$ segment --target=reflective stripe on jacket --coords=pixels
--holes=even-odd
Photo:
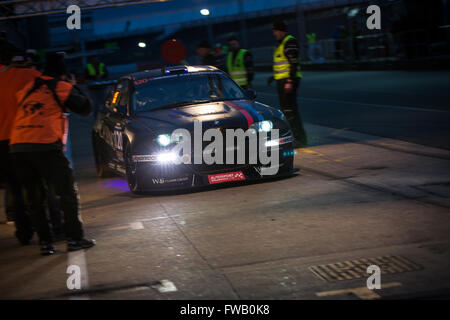
[[[247,72],[246,68],[244,64],[244,57],[247,51],[248,50],[242,49],[240,49],[235,58],[233,62],[233,54],[232,52],[228,53],[227,60],[227,70],[231,77],[238,85],[243,86],[248,84]]]
[[[52,77],[42,76],[26,86],[15,95],[19,105],[11,132],[10,145],[25,143],[29,143],[48,144],[57,142],[59,139],[64,145],[66,141],[68,128],[68,120],[66,111],[63,107],[73,88],[70,83],[63,81],[58,81]],[[45,84],[39,85],[39,81]],[[53,92],[51,86],[54,86]]]
[[[274,52],[273,58],[274,62],[273,67],[274,79],[276,80],[285,79],[290,77],[290,64],[287,58],[284,53],[285,43],[290,39],[295,39],[292,35],[287,35],[276,49]],[[300,67],[298,65],[296,76],[299,78],[303,77],[300,71]]]

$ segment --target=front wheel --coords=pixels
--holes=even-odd
[[[143,192],[140,188],[137,177],[136,176],[136,168],[132,166],[134,166],[132,159],[131,151],[128,142],[125,146],[124,157],[126,176],[130,191],[134,194],[138,194],[139,195],[143,194]]]
[[[94,133],[92,137],[93,145],[94,156],[96,167],[96,173],[99,178],[106,178],[114,176],[114,175],[107,165],[103,158],[103,155],[101,151],[101,147]]]

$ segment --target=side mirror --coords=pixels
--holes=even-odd
[[[116,106],[112,108],[113,112],[119,115],[124,116],[126,113],[126,107],[117,105]]]
[[[251,89],[247,89],[245,92],[246,95],[249,99],[254,100],[256,99],[256,92],[255,90],[250,88]]]
[[[126,108],[125,108],[122,106],[117,105],[113,105],[111,101],[107,100],[106,100],[104,104],[104,108],[105,112],[106,110],[112,113],[122,115],[126,113]]]

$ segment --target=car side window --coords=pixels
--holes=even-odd
[[[240,87],[233,82],[226,78],[222,76],[221,75],[218,82],[218,87],[221,92],[223,92],[223,95],[229,97],[243,97],[242,91]]]

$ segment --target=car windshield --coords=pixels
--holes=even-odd
[[[187,104],[226,100],[244,99],[245,95],[242,89],[228,77],[218,72],[206,72],[202,73],[192,73],[169,76],[165,76],[160,78],[150,79],[143,84],[136,85],[133,102],[134,112],[144,112],[166,107],[173,107]]]

